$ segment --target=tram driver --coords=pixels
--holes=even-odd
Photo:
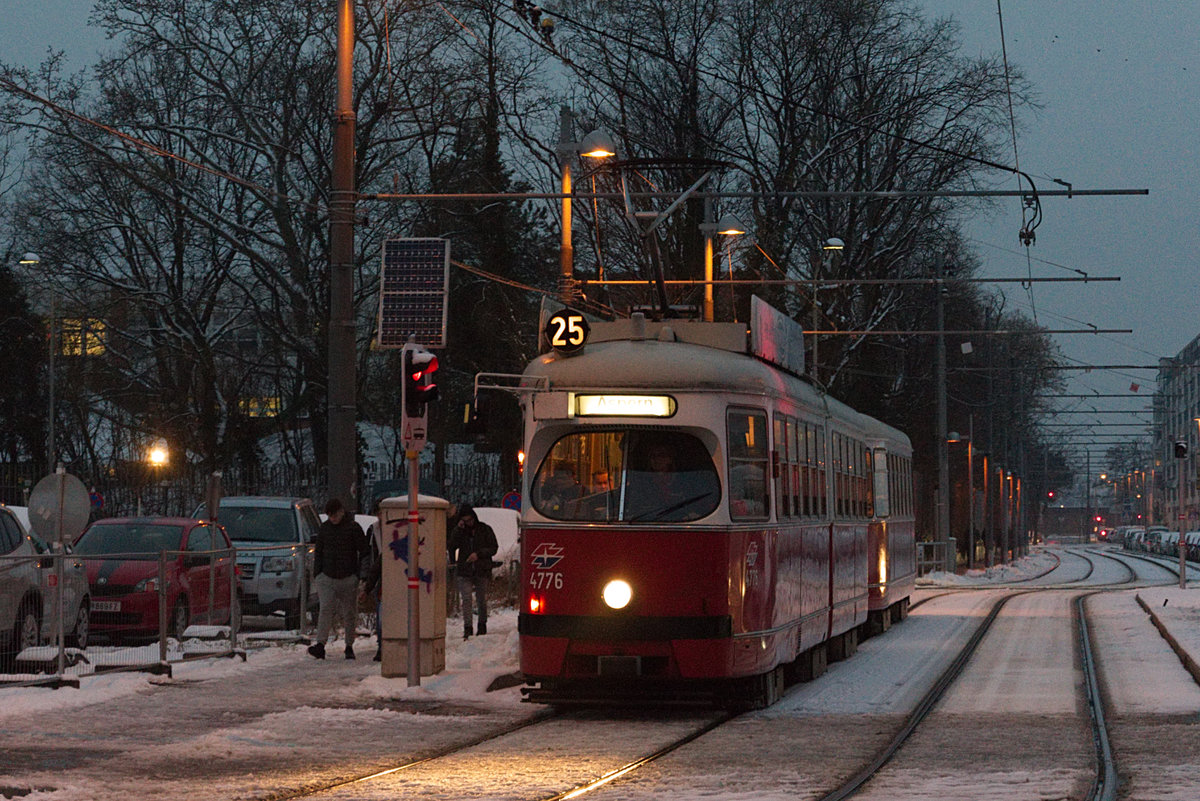
[[[624,519],[630,522],[645,521],[684,521],[697,519],[712,511],[720,494],[716,476],[707,453],[691,453],[687,447],[690,438],[681,438],[679,442],[671,443],[660,440],[654,440],[646,450],[642,470],[631,470],[626,513]],[[677,461],[676,450],[683,451],[683,458]]]

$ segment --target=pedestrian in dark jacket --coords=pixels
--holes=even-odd
[[[368,552],[368,542],[360,526],[346,511],[341,499],[333,498],[326,504],[325,513],[327,517],[318,530],[315,544],[314,561],[315,582],[320,604],[316,640],[308,649],[309,654],[319,659],[325,658],[325,644],[332,630],[335,616],[340,619],[345,629],[345,658],[354,659],[353,645],[356,633],[358,576],[361,562]]]
[[[377,544],[373,538],[369,538],[370,542],[369,550],[371,555],[370,564],[366,571],[360,584],[360,604],[367,604],[374,603],[376,613],[375,622],[375,634],[377,646],[373,661],[381,661],[382,636],[381,629],[382,556]]]
[[[493,530],[487,524],[480,522],[472,507],[464,506],[460,509],[458,521],[448,540],[449,557],[455,565],[464,623],[464,640],[474,633],[482,635],[487,633],[487,592],[493,564],[492,560],[498,550],[498,544]],[[472,594],[477,607],[478,627],[473,632],[472,621]]]

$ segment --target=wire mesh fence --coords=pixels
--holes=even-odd
[[[239,586],[234,549],[111,553],[86,556],[62,552],[32,553],[20,548],[0,559],[0,682],[28,684],[78,681],[80,676],[115,670],[147,670],[169,674],[171,664],[189,659],[239,655],[242,630]]]

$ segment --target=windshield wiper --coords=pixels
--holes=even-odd
[[[660,509],[652,510],[629,518],[628,522],[638,522],[648,518],[651,520],[661,520],[664,516],[698,501],[705,499],[714,493],[711,489],[700,494]]]

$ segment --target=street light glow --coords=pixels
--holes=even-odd
[[[155,467],[160,467],[166,465],[169,461],[169,452],[166,443],[160,440],[152,446],[148,453],[148,462]]]
[[[608,134],[601,130],[594,130],[585,136],[580,143],[580,155],[589,158],[608,158],[616,155],[616,147],[614,142]]]

